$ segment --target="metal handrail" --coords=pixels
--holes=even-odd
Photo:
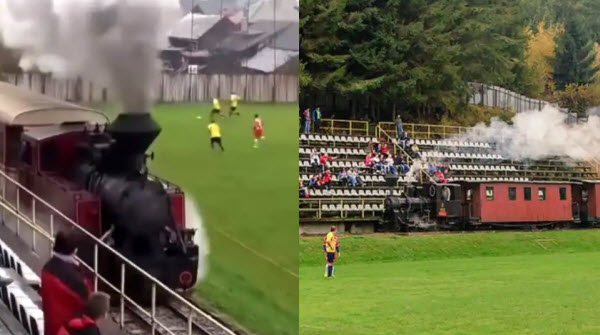
[[[411,163],[410,162],[414,163],[414,159],[401,147],[397,144],[399,143],[394,143],[393,138],[384,130],[378,125],[377,130],[379,134],[383,133],[387,138],[389,142],[393,144],[395,149],[399,149],[406,158],[407,156],[407,162]],[[433,183],[436,183],[434,179],[432,177],[425,169],[421,168],[419,169],[421,173],[428,177],[429,181]]]
[[[425,134],[428,139],[432,137],[432,135],[439,135],[445,137],[449,135],[458,135],[459,139],[463,133],[467,132],[471,128],[462,126],[442,125],[424,124],[408,123],[404,123],[403,126],[404,131],[413,137],[415,137],[414,134]],[[380,122],[376,125],[381,129],[388,128],[395,129],[395,123],[391,122]],[[424,131],[419,131],[421,127]]]
[[[367,121],[352,120],[323,118],[321,121],[321,130],[328,130],[332,133],[334,133],[334,130],[344,130],[348,131],[350,136],[351,135],[355,134],[359,131],[362,135],[369,136],[369,122]],[[340,123],[347,123],[349,127],[335,127],[335,122]],[[360,125],[360,127],[353,127],[353,125]]]
[[[383,205],[385,204],[385,199],[379,198],[360,198],[354,199],[332,198],[327,198],[325,199],[300,199],[300,203],[311,204],[317,204],[319,208],[300,208],[299,211],[302,212],[317,212],[317,218],[322,218],[323,208],[323,203],[330,204],[339,204],[343,206],[345,201],[347,205],[349,201],[353,204],[360,204],[362,207],[360,211],[361,213],[361,217],[364,218],[365,216],[365,212],[370,210],[364,210],[365,202],[369,202],[372,203],[377,202]],[[355,212],[350,210],[341,209],[339,212],[344,216],[344,213],[349,212]]]
[[[162,324],[155,316],[156,304],[155,296],[157,287],[165,291],[170,297],[175,299],[193,312],[209,320],[218,326],[221,330],[230,335],[235,335],[235,333],[208,314],[197,307],[185,299],[141,268],[126,258],[117,251],[97,238],[54,207],[5,173],[4,171],[0,170],[0,177],[4,179],[2,186],[2,198],[1,205],[17,217],[17,237],[19,234],[19,226],[21,222],[26,224],[33,229],[33,234],[37,231],[41,236],[46,238],[49,242],[54,243],[53,220],[53,214],[50,214],[50,233],[40,226],[35,223],[35,216],[36,202],[41,203],[76,229],[94,241],[94,262],[93,267],[82,261],[81,263],[90,271],[94,274],[94,286],[97,290],[98,278],[111,289],[118,293],[120,297],[120,325],[122,329],[124,325],[124,306],[126,301],[152,320],[152,334],[155,334],[155,325],[160,327],[170,334],[175,335],[175,333]],[[146,279],[152,281],[152,301],[151,306],[152,312],[148,312],[124,293],[125,283],[125,275],[126,271],[125,264],[137,271]],[[120,288],[116,287],[98,273],[98,246],[103,247],[121,260],[121,279]],[[24,191],[32,197],[32,214],[33,222],[19,211],[20,198],[20,190]],[[17,186],[16,194],[17,198],[16,208],[12,208],[6,200],[6,180]],[[192,331],[191,327],[193,314],[189,312],[188,321],[188,335],[192,335]]]

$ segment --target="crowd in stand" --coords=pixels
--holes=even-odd
[[[434,180],[435,181],[439,183],[447,183],[448,179],[445,177],[448,173],[449,172],[449,168],[446,164],[442,165],[436,164],[431,164],[430,163],[428,172],[429,174]]]
[[[365,167],[375,174],[403,175],[410,171],[410,166],[407,159],[421,159],[420,150],[416,143],[413,143],[404,130],[401,119],[399,115],[395,120],[398,146],[409,156],[404,159],[402,154],[389,152],[394,145],[386,141],[376,142],[369,142],[367,155],[364,160]],[[300,197],[309,197],[308,189],[330,189],[333,183],[331,168],[331,162],[338,158],[323,152],[319,153],[316,148],[313,148],[309,158],[313,173],[309,178],[308,187],[304,186],[301,177],[299,181],[300,191]],[[300,118],[300,129],[302,133],[309,134],[313,123],[315,132],[320,132],[321,112],[318,107],[311,111],[308,107],[303,111]],[[360,175],[358,168],[343,168],[338,175],[338,183],[343,186],[350,187],[364,186],[364,180]],[[430,164],[428,168],[428,173],[436,182],[443,183],[449,182],[446,176],[449,170],[448,165]]]

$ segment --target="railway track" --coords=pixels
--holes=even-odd
[[[155,330],[154,334],[167,335],[238,335],[238,333],[228,327],[204,310],[205,316],[193,311],[182,303],[172,302],[167,305],[161,306],[157,306],[155,312]],[[152,334],[152,318],[135,307],[127,306],[124,311],[123,331],[127,334],[135,335],[148,334]],[[110,311],[113,318],[118,324],[120,312],[118,307]],[[190,313],[192,313],[192,317],[190,319]]]

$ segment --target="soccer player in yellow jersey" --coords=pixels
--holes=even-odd
[[[231,117],[233,114],[240,115],[239,111],[237,111],[238,103],[240,101],[240,97],[234,92],[232,92],[230,96],[230,109],[229,116]]]
[[[224,151],[221,140],[221,133],[220,126],[213,120],[211,120],[211,122],[208,126],[209,134],[210,132],[211,142],[211,149],[214,149],[214,143],[218,144],[222,151]]]
[[[336,232],[336,227],[332,226],[329,233],[325,236],[323,247],[325,255],[326,261],[325,272],[324,277],[334,277],[334,263],[337,258],[340,254],[340,250],[338,238]]]
[[[221,109],[219,99],[215,97],[214,99],[213,97],[213,108],[211,112],[211,117],[213,120],[216,114],[222,115],[221,114]]]

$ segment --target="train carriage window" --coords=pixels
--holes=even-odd
[[[443,202],[444,201],[448,201],[452,200],[452,193],[450,189],[446,186],[443,186],[441,194]]]
[[[528,200],[527,201],[531,200],[531,188],[529,187],[524,187],[524,200]]]
[[[516,200],[516,188],[514,187],[509,187],[508,190],[508,196],[509,200]]]
[[[21,153],[20,158],[21,156],[21,161],[26,164],[31,166],[33,161],[33,152],[31,144],[29,142],[23,141],[22,144],[21,149]]]
[[[538,199],[543,201],[544,200],[546,199],[546,188],[542,187],[538,188]]]
[[[494,200],[494,188],[492,187],[486,187],[486,200]]]
[[[566,188],[562,187],[560,189],[559,187],[559,192],[560,200],[565,200],[567,199]]]
[[[467,191],[466,196],[466,200],[469,201],[472,199],[472,195],[473,191],[474,190],[470,189],[468,190]]]

